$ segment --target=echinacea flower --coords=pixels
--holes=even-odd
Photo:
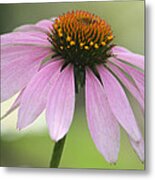
[[[64,14],[52,20],[43,20],[34,25],[25,25],[18,28],[13,32],[1,36],[1,101],[7,100],[18,92],[20,92],[15,102],[7,113],[8,114],[19,106],[18,121],[17,128],[22,129],[26,127],[33,122],[41,114],[44,109],[46,110],[46,118],[50,136],[52,140],[58,141],[64,137],[68,131],[72,122],[75,104],[75,94],[81,87],[85,87],[85,95],[86,111],[89,129],[93,140],[97,148],[107,161],[113,163],[117,161],[120,144],[120,126],[127,132],[130,141],[133,148],[136,152],[141,160],[144,161],[144,141],[128,99],[124,89],[130,92],[139,104],[143,113],[144,109],[144,56],[136,54],[124,48],[113,44],[112,41],[114,37],[110,27],[106,22],[99,17],[84,11],[72,11]]]

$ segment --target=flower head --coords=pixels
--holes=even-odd
[[[110,48],[109,44],[112,41],[113,37],[110,26],[103,20],[99,17],[83,11],[79,11],[73,12],[75,11],[71,12],[69,12],[63,15],[56,19],[53,25],[53,30],[51,36],[53,46],[54,44],[54,49],[60,56],[64,57],[66,63],[71,63],[75,65],[75,66],[79,65],[84,66],[90,66],[96,64],[101,64],[108,56],[107,52]]]
[[[124,89],[128,90],[138,102],[143,112],[144,110],[144,57],[112,43],[114,37],[110,27],[106,22],[99,17],[84,11],[73,11],[62,15],[52,20],[43,20],[34,25],[25,25],[18,28],[14,32],[2,35],[1,40],[2,58],[1,56],[2,88],[2,95],[1,100],[3,101],[8,99],[15,94],[20,91],[20,93],[18,97],[7,114],[19,106],[19,110],[17,127],[21,129],[26,127],[36,119],[45,108],[46,110],[46,118],[49,131],[51,137],[54,141],[58,141],[68,132],[73,118],[75,102],[75,94],[81,87],[85,87],[85,95],[86,111],[89,130],[96,147],[108,162],[116,162],[118,157],[120,140],[120,126],[127,132],[131,144],[141,160],[144,161],[144,144],[143,139]]]

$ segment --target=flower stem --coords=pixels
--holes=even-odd
[[[52,156],[50,163],[50,168],[58,168],[59,166],[59,165],[61,158],[65,142],[66,137],[65,135],[62,139],[55,143],[55,144]]]

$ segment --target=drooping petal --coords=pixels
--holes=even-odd
[[[51,63],[42,69],[35,75],[27,86],[22,96],[20,105],[19,114],[18,123],[17,127],[20,129],[24,128],[35,120],[40,114],[44,109],[46,104],[47,99],[47,95],[50,89],[53,85],[57,79],[59,75],[60,70],[62,63],[61,61],[56,61]]]
[[[24,90],[22,90],[13,103],[9,109],[1,118],[1,120],[5,118],[6,117],[11,113],[18,107],[19,107],[22,95]]]
[[[71,66],[67,66],[61,73],[59,77],[59,78],[55,84],[51,89],[48,96],[47,105],[46,118],[49,131],[51,138],[56,141],[60,140],[68,131],[72,121],[73,117],[75,102],[75,95],[74,78],[73,67]]]
[[[145,64],[144,60],[144,56],[137,54],[133,53],[129,51],[124,48],[118,47],[120,48],[116,48],[116,47],[112,49],[113,54],[117,57],[116,58],[128,63],[138,67],[139,68],[144,70],[144,66]]]
[[[125,48],[120,46],[115,46],[111,49],[113,53],[132,53],[132,52]]]
[[[138,127],[133,113],[126,95],[123,89],[119,83],[111,73],[103,66],[99,66],[98,69],[100,76],[102,80],[105,91],[108,98],[108,99],[111,109],[118,121],[121,125],[127,132],[133,140],[138,141],[141,139],[141,134]]]
[[[1,49],[1,68],[2,68],[7,65],[13,62],[22,61],[33,62],[35,58],[38,59],[36,58],[42,55],[45,54],[45,56],[51,55],[53,54],[53,50],[52,52],[51,48],[32,47],[28,46],[14,46],[11,45],[7,46],[2,46]]]
[[[23,25],[13,30],[16,32],[18,31],[23,32],[38,32],[47,33],[45,34],[51,33],[52,27],[52,21],[48,20],[42,20],[40,21],[36,24],[31,24]]]
[[[1,61],[3,62],[1,68],[1,101],[4,101],[8,99],[18,92],[20,90],[24,88],[30,80],[32,77],[38,70],[40,66],[41,61],[45,59],[46,56],[48,56],[49,52],[48,48],[46,51],[46,49],[44,50],[39,52],[37,51],[33,51],[35,52],[25,54],[18,56],[18,52],[17,55],[16,53],[17,57],[13,57],[14,59],[15,60],[10,59],[11,57],[6,57]],[[2,52],[2,55],[4,58],[5,54],[4,56]],[[9,58],[10,60],[10,62],[9,63]]]
[[[130,142],[133,148],[138,155],[141,161],[144,162],[144,142],[143,138],[138,142],[136,142],[130,138],[129,137],[130,141]]]
[[[130,66],[128,66],[128,65],[121,62],[116,59],[112,58],[111,57],[111,61],[115,64],[117,65],[127,73],[131,76],[135,83],[141,94],[143,99],[144,99],[144,73]]]
[[[53,21],[52,20],[48,20],[44,19],[46,20],[42,20],[37,23],[36,26],[39,27],[43,28],[47,33],[51,33]]]
[[[15,30],[14,28],[14,32],[19,32],[17,31],[22,32],[40,32],[47,33],[47,32],[44,28],[37,26],[33,24],[26,24],[28,25],[23,25],[19,27],[18,26]]]
[[[121,81],[124,85],[131,93],[135,98],[136,100],[137,98],[138,103],[139,103],[142,110],[143,112],[144,110],[144,100],[138,88],[135,86],[134,85],[121,70],[116,66],[109,62],[108,63],[108,64],[110,68],[116,75]]]
[[[51,47],[51,43],[47,40],[48,36],[44,33],[38,32],[13,32],[11,33],[6,34],[2,35],[1,36],[1,45],[3,46],[12,45],[13,46],[17,45],[21,45],[36,46],[47,47]]]
[[[106,95],[104,91],[104,88],[98,80],[89,69],[87,69],[86,74],[86,93],[85,91],[86,97],[86,110],[89,129],[92,137],[95,144],[98,149],[108,162],[115,163],[117,160],[119,150],[120,136],[119,126],[116,119],[115,118],[111,111]]]

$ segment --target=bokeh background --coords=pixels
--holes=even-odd
[[[0,4],[0,34],[7,33],[11,31],[19,25],[35,23],[42,19],[48,19],[52,17],[56,17],[61,14],[73,10],[85,10],[100,16],[106,20],[111,25],[115,38],[114,42],[127,48],[137,53],[144,54],[144,1],[113,1],[109,2],[88,2],[56,3],[42,3],[20,4]],[[76,108],[72,125],[68,134],[60,165],[61,168],[89,168],[112,169],[131,169],[144,170],[144,165],[140,161],[131,147],[125,132],[121,128],[121,143],[119,157],[116,165],[107,163],[96,148],[91,138],[88,130],[85,109],[84,94],[84,90],[82,90],[76,97]],[[1,166],[26,167],[48,167],[54,144],[49,137],[46,125],[44,113],[31,125],[27,128],[21,131],[16,130],[17,114],[17,110],[16,110],[1,122],[1,157],[0,155]],[[135,100],[128,94],[129,100],[133,107],[133,109],[139,125],[144,135],[144,121],[143,116]],[[5,113],[14,100],[16,96],[1,104],[1,116]]]

